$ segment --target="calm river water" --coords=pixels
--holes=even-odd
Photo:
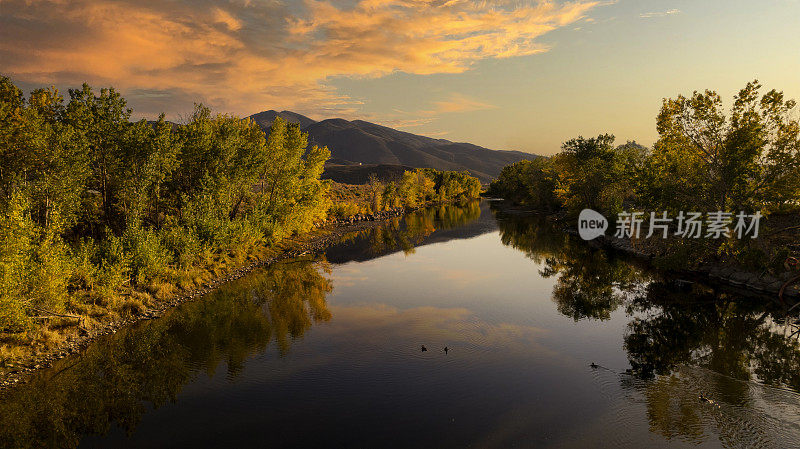
[[[64,360],[0,402],[0,447],[480,447],[798,447],[800,440],[800,348],[769,301],[699,285],[683,285],[554,230],[543,219],[494,211],[488,201],[421,211],[370,230],[352,234],[324,254],[276,264],[227,285],[208,296],[94,343],[85,353]]]

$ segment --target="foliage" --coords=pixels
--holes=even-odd
[[[605,133],[593,138],[578,137],[565,142],[560,153],[550,158],[519,162],[505,167],[486,193],[545,212],[564,210],[572,217],[585,208],[591,208],[614,220],[620,211],[667,211],[673,218],[679,211],[749,213],[759,212],[767,218],[767,228],[773,213],[797,212],[800,201],[800,125],[796,117],[796,103],[775,89],[760,95],[761,84],[753,80],[735,95],[729,115],[724,115],[721,97],[714,91],[694,92],[692,96],[664,100],[656,123],[659,137],[651,150],[632,142],[614,147],[614,136]],[[685,266],[687,260],[697,261],[713,257],[733,261],[751,268],[767,268],[785,248],[781,245],[765,245],[768,233],[762,232],[759,238],[765,242],[734,239],[672,239],[658,248],[663,264]],[[772,232],[779,233],[783,230],[773,226]]]
[[[123,97],[112,88],[95,92],[88,84],[70,91],[68,101],[54,88],[34,90],[27,98],[7,77],[0,77],[0,284],[0,332],[20,332],[31,328],[30,316],[69,312],[85,313],[87,306],[114,307],[123,291],[152,289],[190,274],[197,267],[211,266],[228,257],[240,258],[258,245],[269,245],[292,233],[304,232],[325,219],[330,204],[328,182],[319,179],[330,152],[325,148],[308,148],[307,135],[278,117],[267,135],[253,122],[230,115],[214,115],[210,109],[200,104],[184,125],[168,123],[162,114],[156,122],[130,121],[132,113]]]
[[[721,97],[714,91],[696,92],[689,98],[682,96],[664,101],[657,120],[658,140],[655,145],[651,162],[650,190],[655,192],[649,199],[651,203],[673,208],[691,205],[702,211],[775,209],[797,200],[800,195],[800,126],[792,114],[796,102],[785,99],[783,93],[773,90],[759,97],[760,84],[753,80],[735,96],[729,119],[723,114]]]
[[[501,197],[517,204],[524,205],[536,210],[552,212],[560,209],[563,204],[556,194],[556,188],[560,179],[551,158],[537,158],[533,160],[524,160],[504,167],[497,179],[490,184],[487,195]]]
[[[487,193],[540,211],[551,212],[564,208],[574,215],[586,207],[613,215],[622,209],[622,203],[629,194],[634,178],[646,153],[645,148],[633,142],[614,147],[615,136],[604,134],[594,138],[577,137],[562,144],[562,152],[550,158],[540,158],[530,161],[521,161],[503,168],[497,180],[492,183]]]
[[[479,197],[481,189],[480,180],[464,172],[442,171],[427,168],[405,171],[399,182],[384,182],[372,173],[367,184],[359,186],[339,184],[335,185],[332,194],[333,202],[329,210],[329,215],[339,218],[346,218],[359,214],[369,214],[399,208],[415,209],[426,205],[468,201]]]

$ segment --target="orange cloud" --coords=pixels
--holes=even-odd
[[[535,40],[547,32],[580,20],[599,2],[575,1],[570,3],[452,0],[361,0],[354,3],[316,0],[289,5],[276,1],[232,0],[227,2],[134,0],[1,0],[0,51],[4,74],[30,85],[52,84],[73,86],[85,81],[95,85],[113,85],[122,91],[140,112],[185,112],[191,101],[202,101],[224,111],[247,114],[268,108],[290,108],[313,114],[334,111],[354,113],[361,102],[337,93],[327,82],[334,77],[378,77],[398,71],[414,74],[460,73],[481,59],[523,56],[548,50]],[[457,97],[436,105],[441,112],[452,112],[482,106]]]

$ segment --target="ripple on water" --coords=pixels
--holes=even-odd
[[[772,387],[752,382],[736,380],[704,368],[681,366],[671,375],[644,380],[603,368],[592,369],[592,375],[602,397],[609,402],[609,412],[602,417],[602,425],[594,426],[600,433],[597,438],[619,447],[634,447],[642,441],[629,437],[639,432],[642,411],[647,418],[650,432],[671,442],[679,441],[695,446],[742,448],[780,448],[797,447],[800,440],[800,394],[785,389]],[[707,402],[698,398],[701,394],[714,402]],[[654,440],[655,446],[667,444],[662,438],[661,444]]]

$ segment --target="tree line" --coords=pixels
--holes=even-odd
[[[89,314],[95,306],[109,307],[122,300],[117,294],[123,286],[155,294],[170,284],[190,284],[201,275],[200,270],[218,263],[223,259],[241,259],[257,246],[272,243],[291,233],[304,231],[325,218],[329,205],[328,184],[319,178],[330,151],[314,146],[308,149],[307,136],[297,126],[277,118],[267,136],[254,122],[225,114],[217,114],[198,104],[184,125],[169,124],[162,115],[156,122],[133,121],[125,100],[114,88],[95,91],[85,83],[80,89],[70,89],[66,98],[55,88],[36,89],[27,97],[6,77],[0,79],[0,314],[0,331],[19,331],[31,326],[31,317],[65,310]]]
[[[366,185],[360,186],[336,185],[333,190],[334,203],[330,213],[337,218],[345,218],[359,214],[372,214],[383,211],[401,208],[415,208],[438,203],[461,202],[479,197],[482,189],[479,179],[465,172],[443,171],[430,168],[420,168],[413,170],[406,170],[399,181],[382,181],[375,174],[371,174]]]
[[[370,182],[354,209],[331,191],[331,182],[319,179],[330,150],[309,145],[307,133],[278,117],[266,133],[251,120],[214,112],[199,103],[181,125],[168,122],[163,114],[156,121],[134,120],[125,100],[114,88],[93,89],[87,84],[64,95],[53,87],[33,90],[27,97],[8,77],[0,77],[0,333],[16,333],[37,329],[36,322],[63,315],[98,318],[152,307],[152,302],[170,297],[177,288],[190,289],[249,259],[266,253],[286,236],[306,232],[333,214],[371,212],[399,207],[416,207],[431,202],[478,197],[481,186],[477,179],[466,174],[425,169],[407,172],[399,183]]]
[[[795,102],[774,89],[761,95],[759,81],[749,83],[735,95],[730,111],[726,114],[720,95],[710,90],[664,100],[656,121],[658,138],[651,149],[633,142],[615,146],[614,135],[604,134],[591,138],[578,137],[562,144],[561,152],[551,157],[519,162],[505,167],[498,178],[490,186],[488,194],[546,212],[562,212],[572,219],[584,208],[595,209],[613,221],[621,211],[665,211],[674,216],[681,211],[712,212],[759,212],[766,216],[796,215],[800,202],[800,133]],[[701,239],[674,243],[664,250],[666,254],[685,261],[687,256],[723,255],[748,264],[782,263],[789,251],[785,248],[764,248],[764,243]]]

